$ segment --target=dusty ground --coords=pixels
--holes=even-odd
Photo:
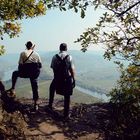
[[[70,117],[69,119],[63,119],[63,101],[55,101],[53,110],[48,109],[46,105],[47,105],[47,101],[45,100],[40,100],[39,109],[36,113],[31,111],[32,106],[32,102],[31,100],[23,99],[25,100],[20,100],[20,111],[15,111],[12,113],[13,114],[4,112],[5,115],[1,114],[0,119],[5,126],[2,130],[7,130],[7,134],[5,135],[6,139],[17,139],[38,140],[91,140],[103,140],[105,135],[108,122],[108,118],[109,118],[107,109],[109,105],[107,104],[92,104],[88,105],[84,104],[72,104],[71,106]],[[8,121],[12,124],[13,125],[9,125]],[[5,119],[9,117],[9,121]],[[12,117],[14,116],[15,120]],[[17,131],[16,133],[13,131]]]

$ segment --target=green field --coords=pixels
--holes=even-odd
[[[16,92],[17,98],[32,98],[32,92],[31,88],[30,81],[26,79],[18,79],[18,81],[16,87]],[[87,103],[85,104],[98,102],[102,101],[94,97],[81,92],[75,89],[74,90],[73,95],[71,97],[71,102],[76,103]],[[49,85],[50,87],[51,80],[46,80],[48,81],[39,81],[39,94],[40,98],[43,98],[48,99],[49,95]],[[63,99],[63,96],[59,95],[56,95],[55,98],[57,99],[61,99],[59,100]],[[10,88],[10,84],[8,83],[6,87],[7,89]]]

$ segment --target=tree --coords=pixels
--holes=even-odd
[[[96,8],[98,8],[99,4],[105,7],[107,11],[105,12],[96,25],[96,27],[90,28],[87,29],[87,31],[83,33],[77,41],[77,42],[81,42],[83,52],[84,50],[85,52],[90,43],[91,44],[96,44],[101,43],[105,45],[106,46],[106,50],[105,57],[109,59],[113,56],[117,56],[118,53],[123,58],[134,63],[134,64],[138,64],[140,59],[140,54],[139,49],[140,49],[139,45],[140,37],[140,24],[139,7],[140,1],[126,0],[125,1],[117,0],[104,1],[99,3],[98,0],[96,0]]]
[[[3,40],[4,38],[4,34],[8,34],[10,38],[12,38],[18,35],[21,29],[21,27],[19,23],[19,20],[28,18],[32,18],[40,15],[44,15],[46,10],[46,1],[44,0],[10,0],[12,1],[6,0],[0,0],[0,39]],[[4,53],[4,47],[2,44],[0,47],[0,55]]]
[[[83,2],[84,2],[86,6],[86,3],[87,2],[75,0],[70,1],[66,0],[10,0],[12,1],[6,0],[0,0],[0,39],[2,40],[4,39],[4,35],[6,34],[11,38],[18,36],[21,30],[20,20],[28,18],[32,18],[37,16],[44,15],[47,9],[55,8],[59,8],[62,11],[66,11],[66,9],[74,9],[75,12],[78,12],[77,6],[78,7],[81,9],[81,16],[83,17],[85,16],[84,11],[86,7],[85,5],[84,7]],[[1,45],[0,43],[0,55],[1,55],[5,52],[4,45]],[[67,6],[69,7],[66,7]]]
[[[0,0],[0,39],[2,40],[4,39],[4,35],[7,34],[11,38],[18,36],[21,30],[21,26],[19,22],[19,21],[23,19],[32,18],[37,16],[44,15],[47,9],[55,8],[59,8],[61,10],[65,11],[66,9],[65,5],[66,6],[67,4],[69,8],[68,9],[74,8],[75,12],[77,12],[77,7],[79,4],[77,0],[71,1],[70,2],[66,0],[65,1],[63,0],[10,0],[12,1],[6,0]],[[1,55],[5,52],[4,45],[1,45],[0,43],[0,55]],[[84,16],[84,11],[82,7],[82,16]]]
[[[117,111],[115,112],[117,117],[115,121],[118,123],[112,130],[118,139],[127,139],[125,138],[137,139],[140,134],[139,124],[140,122],[140,12],[139,14],[140,8],[140,1],[138,0],[109,0],[110,1],[104,0],[102,1],[98,0],[93,1],[95,8],[96,9],[101,7],[106,9],[106,11],[100,19],[96,26],[92,28],[88,28],[77,40],[76,42],[80,42],[84,53],[90,45],[98,44],[102,44],[105,49],[104,57],[110,60],[112,57],[117,58],[115,63],[119,65],[121,73],[120,80],[118,80],[118,85],[110,92],[111,98],[111,102],[116,104]],[[125,60],[130,64],[124,66],[121,60]]]
[[[76,42],[80,42],[82,47],[82,51],[86,51],[88,47],[92,44],[100,44],[100,43],[104,45],[106,50],[104,56],[106,58],[110,60],[113,57],[115,57],[117,61],[116,63],[120,65],[121,70],[123,69],[122,64],[119,60],[127,60],[129,63],[128,67],[125,69],[128,75],[124,75],[129,77],[130,78],[125,79],[125,84],[127,80],[128,81],[132,83],[137,82],[137,84],[135,84],[135,88],[137,85],[137,89],[140,89],[139,79],[140,73],[140,17],[139,13],[140,7],[140,1],[138,0],[137,1],[129,0],[122,1],[120,0],[100,1],[96,0],[95,3],[96,8],[98,8],[101,4],[107,10],[100,19],[98,23],[97,22],[96,27],[90,28],[88,28],[86,32],[84,32]],[[128,88],[131,88],[130,84]]]

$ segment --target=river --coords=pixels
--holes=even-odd
[[[76,89],[84,93],[92,96],[102,100],[106,102],[109,101],[109,98],[106,94],[102,93],[94,92],[90,90],[83,88],[79,86],[76,86]]]

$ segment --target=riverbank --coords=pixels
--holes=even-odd
[[[109,98],[106,94],[93,91],[92,91],[89,89],[84,88],[80,86],[76,86],[75,89],[81,93],[88,95],[89,95],[98,99],[104,102],[108,102],[109,100]],[[26,96],[27,96],[26,92],[23,90],[28,89],[26,90],[30,91],[30,94],[29,93],[28,96],[30,95],[30,98],[32,96],[31,93],[30,85],[29,80],[24,80],[20,79],[22,80],[21,83],[19,78],[18,82],[19,86],[17,86],[17,92],[23,92],[22,97],[23,95]],[[50,81],[45,84],[46,85],[48,86],[47,87],[45,86],[42,87],[42,81],[40,84],[41,92],[40,90],[42,97],[43,97],[47,96],[42,93],[46,91],[49,89],[49,86],[51,82],[51,80],[47,80]],[[46,83],[45,81],[43,82],[43,86],[44,84],[44,82]],[[8,81],[7,85],[9,83]],[[25,92],[25,95],[24,94]]]
[[[76,86],[76,89],[83,93],[90,95],[99,99],[105,102],[108,102],[109,101],[109,97],[105,94],[91,91],[91,90],[83,88],[84,87]]]

